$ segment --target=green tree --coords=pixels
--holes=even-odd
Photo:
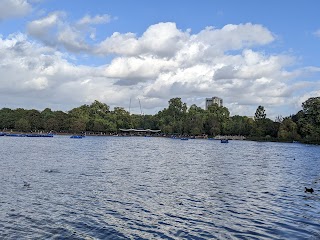
[[[59,124],[57,120],[53,117],[51,118],[47,118],[45,122],[44,123],[44,130],[48,132],[53,130],[54,131],[58,131],[59,129]]]
[[[70,127],[70,123],[69,119],[70,117],[67,113],[60,111],[55,111],[54,114],[54,118],[58,123],[58,125],[56,129],[54,129],[52,130],[59,131],[65,131],[69,129]]]
[[[132,123],[131,118],[129,112],[124,109],[125,108],[119,107],[115,107],[113,111],[111,113],[112,116],[109,117],[115,122],[116,126],[117,129],[122,128],[130,128],[132,127]]]
[[[223,134],[221,135],[227,134],[229,123],[229,115],[230,115],[229,111],[226,107],[220,106],[216,104],[211,104],[205,112],[205,124],[204,122],[205,128],[205,132],[210,135],[214,136],[216,135]]]
[[[194,104],[192,105],[191,105],[186,115],[185,120],[183,126],[183,132],[187,134],[195,135],[199,135],[204,133],[204,127],[205,117],[204,113],[205,111],[201,108]]]
[[[299,140],[300,138],[299,134],[297,132],[297,124],[290,118],[285,118],[280,125],[278,133],[278,137],[283,140],[288,140],[292,141],[293,140]]]
[[[81,118],[77,119],[71,119],[70,130],[74,133],[80,133],[85,131],[86,129],[86,121],[84,119],[80,119]]]
[[[315,125],[316,124],[320,124],[320,97],[314,97],[310,98],[302,104],[304,115],[305,113],[305,117],[308,121],[310,123]]]
[[[298,131],[301,135],[302,136],[304,141],[314,143],[320,143],[320,97],[312,97],[305,101],[302,105],[303,110],[299,112],[291,118],[298,124]]]
[[[15,126],[15,121],[17,120],[15,116],[15,111],[12,110],[8,108],[2,108],[0,111],[0,129],[13,129]]]
[[[31,130],[33,131],[35,130],[39,130],[43,129],[43,122],[41,114],[38,110],[32,109],[27,111],[27,119],[29,122],[31,126]]]
[[[90,118],[94,118],[92,119],[99,118],[106,118],[107,113],[109,113],[110,112],[109,107],[108,105],[100,102],[96,100],[89,106],[89,114]]]
[[[267,134],[267,128],[271,128],[271,126],[270,119],[266,119],[266,115],[264,107],[260,105],[256,110],[254,118],[255,122],[254,127],[253,127],[251,132],[251,136],[258,137],[264,137],[270,134]]]
[[[25,132],[29,132],[31,130],[31,126],[28,120],[27,120],[23,118],[19,119],[19,120],[15,122],[15,129],[19,131]]]
[[[230,124],[230,126],[228,134],[232,135],[236,135],[249,136],[254,123],[253,119],[247,118],[249,117],[236,115],[231,117],[229,122]]]
[[[183,134],[184,128],[183,124],[184,124],[186,116],[187,110],[187,105],[181,101],[181,98],[173,98],[169,100],[169,104],[168,108],[164,108],[161,112],[160,110],[156,116],[157,120],[158,118],[157,124],[160,129],[164,129],[163,131],[166,133],[170,134],[175,133],[179,134]]]

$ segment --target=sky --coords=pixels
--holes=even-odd
[[[122,107],[134,113],[140,113],[140,109],[145,114],[154,114],[168,106],[168,102],[171,98],[180,97],[189,107],[193,104],[205,108],[205,99],[215,96],[222,98],[231,115],[253,116],[259,104],[265,107],[267,117],[288,116],[301,110],[301,103],[311,97],[320,96],[320,0],[281,0],[256,1],[252,0],[160,0],[89,0],[0,0],[0,107],[33,109],[42,110],[48,107],[54,110],[67,111],[84,104],[91,104],[95,99],[112,107]]]

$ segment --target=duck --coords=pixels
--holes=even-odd
[[[314,192],[313,188],[309,188],[305,187],[305,192],[308,193],[306,192],[313,193]]]
[[[24,181],[24,187],[30,187],[30,183],[27,183],[29,182]]]

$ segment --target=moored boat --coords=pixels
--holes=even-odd
[[[79,139],[81,139],[85,136],[79,135],[72,135],[70,138]]]
[[[8,135],[8,133],[4,136],[13,137],[26,137],[26,134],[19,134],[9,133]]]
[[[53,134],[26,134],[26,137],[53,137]]]

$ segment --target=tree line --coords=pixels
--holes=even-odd
[[[168,106],[154,115],[145,115],[131,114],[123,108],[115,107],[112,111],[107,104],[96,101],[89,105],[83,105],[67,112],[59,111],[53,111],[49,108],[39,111],[34,109],[28,110],[20,108],[16,109],[2,108],[0,111],[0,128],[4,131],[36,132],[35,131],[76,133],[85,132],[96,132],[113,134],[118,132],[120,128],[129,128],[160,129],[163,134],[190,135],[188,136],[203,135],[213,136],[222,135],[240,135],[250,139],[260,140],[277,141],[299,141],[311,143],[320,143],[320,97],[310,98],[302,104],[302,110],[295,114],[284,118],[278,116],[275,121],[268,119],[263,106],[258,106],[253,118],[242,116],[230,116],[229,110],[225,107],[214,104],[210,106],[205,110],[193,104],[188,108],[186,104],[181,101],[181,98],[173,98],[169,100]]]

